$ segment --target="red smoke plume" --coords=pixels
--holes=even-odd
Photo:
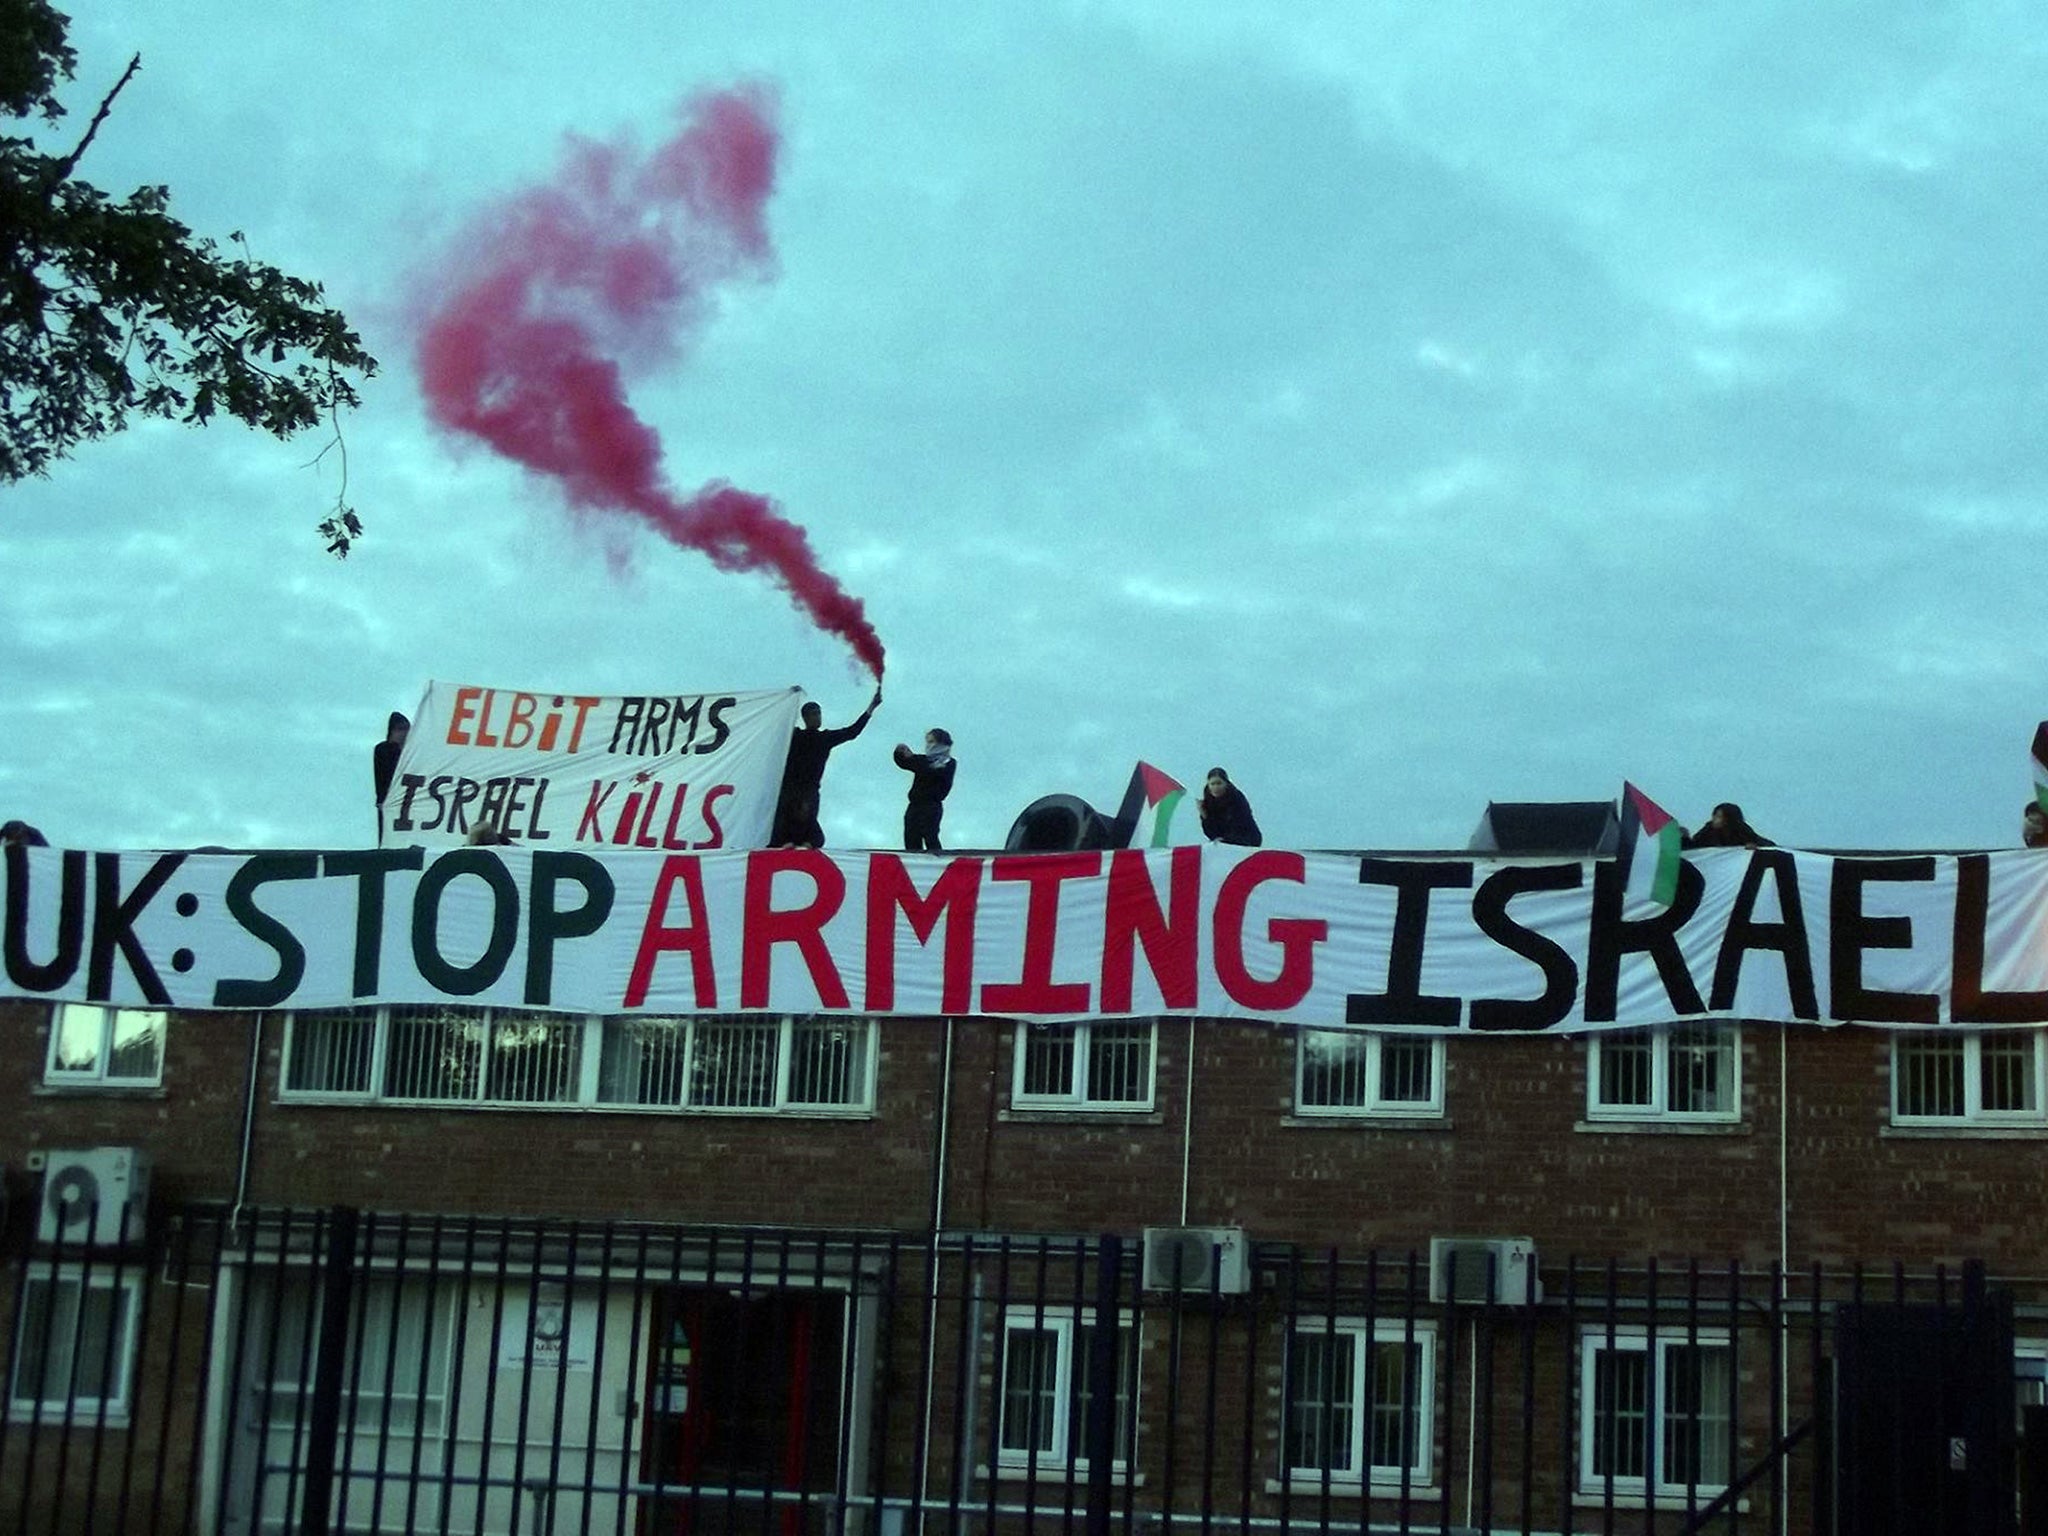
[[[722,281],[773,275],[774,257],[762,214],[774,182],[777,134],[770,101],[758,90],[703,93],[687,104],[681,131],[641,159],[623,145],[575,144],[555,181],[519,195],[485,215],[435,281],[418,353],[422,385],[434,420],[557,482],[576,508],[633,515],[727,571],[770,571],[813,622],[842,639],[879,680],[885,652],[859,601],[819,568],[804,531],[784,517],[771,499],[717,480],[682,498],[662,483],[660,435],[626,403],[622,376],[683,354],[706,319],[708,295]]]

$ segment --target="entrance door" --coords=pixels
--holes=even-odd
[[[332,1507],[335,1528],[356,1531],[457,1530],[485,1535],[627,1529],[633,1518],[632,1471],[640,1463],[637,1342],[646,1321],[632,1287],[581,1281],[574,1285],[412,1275],[359,1279],[352,1300]],[[228,1353],[239,1360],[240,1395],[225,1469],[223,1527],[232,1536],[295,1530],[303,1491],[321,1291],[310,1274],[255,1276]]]
[[[844,1295],[807,1291],[736,1291],[715,1285],[666,1288],[656,1299],[646,1398],[648,1404],[643,1479],[656,1489],[643,1505],[642,1536],[724,1536],[740,1532],[795,1536],[824,1531],[837,1479],[842,1421],[842,1376],[847,1364]]]
[[[2015,1529],[2013,1324],[2009,1294],[1991,1292],[1968,1306],[1846,1305],[1837,1311],[1837,1482],[1841,1536],[2004,1536]]]

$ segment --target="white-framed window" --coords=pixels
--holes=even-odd
[[[1297,1030],[1296,1113],[1305,1116],[1437,1116],[1444,1111],[1444,1049],[1441,1037],[1401,1032],[1331,1030],[1304,1028]]]
[[[1427,1484],[1431,1474],[1435,1341],[1434,1323],[1340,1318],[1300,1320],[1289,1337],[1286,1364],[1284,1453],[1288,1480],[1361,1486],[1369,1482]]]
[[[1740,1114],[1740,1028],[1735,1023],[1719,1022],[1598,1033],[1588,1036],[1588,1118],[1598,1120],[1736,1121]]]
[[[1011,1469],[1080,1470],[1088,1465],[1086,1438],[1091,1399],[1089,1368],[1095,1323],[1092,1310],[1067,1307],[1012,1307],[1004,1313],[998,1391],[998,1464]],[[1126,1470],[1134,1458],[1138,1393],[1138,1336],[1134,1320],[1124,1315],[1117,1320],[1113,1469]]]
[[[1087,1020],[1073,1023],[1019,1023],[1016,1029],[1012,1103],[1019,1108],[1149,1109],[1153,1103],[1156,1036],[1156,1020]]]
[[[19,1419],[61,1420],[68,1414],[73,1422],[127,1422],[136,1350],[135,1320],[141,1289],[142,1274],[76,1265],[32,1269],[25,1278],[8,1400],[9,1416]]]
[[[61,1002],[52,1011],[45,1084],[56,1086],[156,1087],[162,1083],[164,1041],[168,1015],[165,1011]]]
[[[371,1278],[351,1301],[346,1359],[351,1362],[343,1386],[341,1428],[362,1438],[438,1439],[445,1427],[457,1287],[442,1286],[435,1294],[422,1282]],[[269,1433],[303,1434],[295,1422],[302,1411],[309,1412],[318,1332],[316,1301],[322,1292],[317,1282],[305,1277],[286,1285],[278,1302],[274,1327],[262,1334],[271,1400],[264,1415]]]
[[[626,1015],[601,1018],[433,1004],[295,1013],[287,1028],[282,1088],[285,1099],[346,1099],[409,1103],[626,1108],[664,1110],[827,1113],[868,1111],[873,1103],[876,1054],[872,1019],[817,1016],[733,1015],[690,1017]]]
[[[2048,1125],[2042,1088],[2044,1032],[2032,1028],[2001,1031],[1952,1030],[1900,1033],[1892,1041],[1893,1120],[1900,1124],[1959,1125]]]
[[[1732,1466],[1734,1351],[1726,1331],[1674,1329],[1666,1334],[1631,1325],[1609,1332],[1605,1327],[1589,1328],[1581,1334],[1580,1433],[1580,1479],[1582,1492],[1598,1493],[1610,1486],[1622,1494],[1673,1497],[1714,1493],[1728,1484]]]

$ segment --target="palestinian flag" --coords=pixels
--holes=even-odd
[[[1645,901],[1668,908],[1676,897],[1684,830],[1671,816],[1634,785],[1625,781],[1621,798],[1620,842],[1617,856],[1625,906]]]
[[[2037,726],[2031,750],[2031,762],[2034,785],[2035,799],[2048,810],[2048,722],[2043,722]]]
[[[1163,847],[1171,845],[1171,820],[1185,797],[1185,787],[1169,775],[1141,760],[1136,765],[1119,812],[1112,825],[1118,836],[1117,847]]]

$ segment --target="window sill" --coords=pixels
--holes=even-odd
[[[1355,1479],[1331,1478],[1327,1490],[1332,1499],[1366,1500],[1385,1500],[1402,1498],[1404,1491],[1397,1475],[1363,1484]],[[1286,1483],[1270,1478],[1265,1481],[1264,1490],[1270,1496],[1286,1495],[1291,1499],[1320,1498],[1326,1490],[1321,1478],[1291,1478]],[[1405,1491],[1407,1497],[1419,1501],[1441,1498],[1442,1485],[1417,1478],[1409,1482]]]
[[[2048,1137],[2048,1124],[2009,1124],[1956,1121],[1901,1124],[1891,1123],[1880,1128],[1880,1138],[1919,1139],[2039,1140]]]
[[[1415,1114],[1360,1110],[1342,1113],[1314,1114],[1290,1114],[1283,1116],[1280,1123],[1285,1128],[1324,1130],[1362,1130],[1448,1132],[1454,1130],[1454,1122],[1442,1112]]]
[[[1143,1125],[1164,1125],[1164,1114],[1150,1106],[1103,1106],[1019,1106],[1000,1110],[997,1119],[1003,1123],[1076,1124],[1100,1124],[1106,1121]]]
[[[715,1108],[644,1105],[596,1105],[562,1102],[520,1104],[433,1100],[382,1099],[363,1095],[295,1093],[273,1097],[272,1104],[281,1108],[388,1110],[407,1112],[438,1111],[471,1114],[561,1114],[654,1117],[677,1119],[750,1119],[855,1122],[874,1120],[876,1111],[868,1107],[839,1109],[816,1107],[780,1109],[753,1107]]]
[[[59,1082],[42,1081],[31,1089],[32,1096],[62,1098],[88,1097],[144,1100],[166,1100],[170,1096],[163,1084],[132,1084],[97,1081]]]
[[[1631,1134],[1697,1136],[1739,1136],[1753,1134],[1753,1124],[1745,1120],[1687,1120],[1652,1117],[1634,1119],[1604,1118],[1578,1120],[1573,1127],[1575,1132],[1593,1134]]]
[[[1604,1492],[1581,1490],[1574,1493],[1572,1503],[1575,1508],[1603,1508],[1611,1504],[1614,1509],[1637,1510],[1652,1508],[1658,1511],[1685,1512],[1689,1506],[1685,1495],[1659,1494],[1652,1502],[1639,1492],[1625,1493],[1617,1490],[1610,1501]],[[1694,1497],[1690,1506],[1695,1509],[1702,1508],[1721,1495],[1722,1488],[1701,1489]],[[1748,1498],[1737,1498],[1734,1507],[1736,1513],[1745,1514],[1750,1512],[1751,1504]]]
[[[1034,1469],[1024,1464],[999,1464],[993,1471],[993,1481],[1065,1486],[1083,1485],[1089,1480],[1089,1473],[1085,1465],[1077,1467],[1066,1464],[1042,1464]],[[1118,1486],[1144,1487],[1148,1481],[1143,1473],[1133,1476],[1126,1466],[1112,1466],[1111,1479]],[[991,1480],[991,1469],[984,1464],[975,1466],[975,1476],[984,1481]]]
[[[108,1410],[102,1418],[98,1407],[76,1408],[70,1412],[69,1423],[72,1432],[101,1429],[125,1431],[130,1428],[130,1413],[126,1410]],[[38,1414],[21,1405],[12,1405],[6,1410],[5,1419],[8,1424],[26,1426],[32,1424],[43,1430],[63,1431],[66,1426],[66,1414],[61,1407],[53,1408],[47,1404]]]

